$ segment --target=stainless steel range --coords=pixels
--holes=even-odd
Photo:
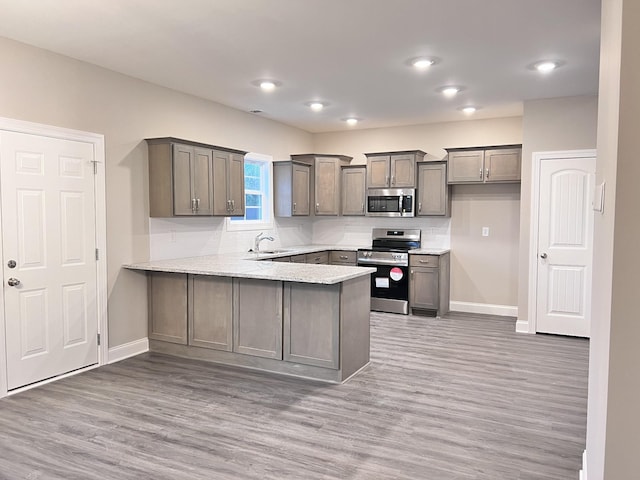
[[[371,275],[371,309],[377,311],[405,314],[409,313],[409,250],[421,247],[421,231],[417,229],[387,229],[375,228],[372,234],[372,247],[368,249],[359,249],[357,253],[357,264],[361,266],[371,266],[376,268],[376,272]]]

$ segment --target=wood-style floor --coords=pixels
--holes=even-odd
[[[148,353],[0,400],[0,479],[305,479],[362,479],[493,480],[576,479],[585,442],[588,342],[582,339],[514,333],[514,322],[501,318],[451,314],[441,319],[373,313],[372,318],[371,366],[344,385],[330,385]]]

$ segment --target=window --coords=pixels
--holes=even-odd
[[[270,183],[271,177],[271,157],[258,154],[250,153],[245,156],[244,165],[245,193],[245,217],[230,217],[227,221],[227,230],[255,230],[264,229],[272,227],[272,204]]]

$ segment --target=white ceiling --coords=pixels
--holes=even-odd
[[[14,39],[242,110],[263,110],[261,115],[314,133],[349,129],[341,119],[351,115],[364,119],[355,129],[458,120],[468,118],[458,108],[469,103],[481,106],[472,118],[483,118],[522,115],[522,100],[598,93],[600,0],[134,0],[0,0],[0,36]],[[565,61],[562,67],[545,76],[526,67],[541,58]],[[410,58],[423,55],[438,57],[440,62],[424,72],[416,71],[405,63]],[[465,85],[466,90],[453,99],[446,99],[434,90],[445,84]],[[250,82],[267,77],[283,82],[275,92],[265,93]],[[321,113],[314,113],[304,104],[314,99],[331,103]]]

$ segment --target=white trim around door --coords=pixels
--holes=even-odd
[[[96,245],[98,250],[97,271],[97,295],[98,331],[101,340],[98,352],[98,366],[106,364],[108,360],[107,273],[106,242],[106,197],[105,174],[105,144],[103,135],[24,121],[0,117],[0,130],[6,131],[88,143],[93,145],[96,172],[95,179],[95,189]],[[5,364],[6,355],[5,332],[5,321],[3,297],[0,295],[0,360]],[[0,398],[7,396],[7,369],[3,366],[0,370]],[[47,383],[51,380],[46,380],[27,387],[37,386],[42,383]],[[0,250],[0,262],[4,262],[1,248]],[[86,370],[82,369],[74,373]]]
[[[531,198],[529,257],[528,263],[529,267],[528,310],[528,317],[526,321],[522,320],[518,320],[516,327],[516,332],[535,334],[536,330],[537,306],[537,290],[538,280],[537,276],[538,268],[538,250],[540,186],[540,174],[541,164],[544,160],[559,159],[575,159],[596,157],[596,149],[589,149],[587,150],[578,150],[535,152],[532,155]]]

